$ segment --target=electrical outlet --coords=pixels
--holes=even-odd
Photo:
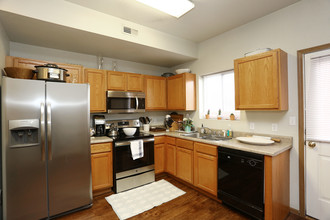
[[[251,122],[249,124],[250,130],[254,130],[255,126],[255,123]]]
[[[278,124],[277,123],[273,123],[272,126],[272,131],[276,132],[277,130],[278,132]]]
[[[293,126],[296,125],[296,117],[294,116],[290,116],[289,119],[289,125]]]

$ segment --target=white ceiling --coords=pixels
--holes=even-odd
[[[74,6],[74,8],[84,9],[103,13],[150,28],[157,31],[157,33],[165,33],[173,38],[187,42],[190,42],[196,52],[198,43],[254,20],[292,4],[300,0],[192,0],[195,4],[195,8],[178,19],[148,7],[134,0],[63,0],[58,2],[52,1],[48,1],[57,4],[65,2],[67,6]],[[142,44],[131,42],[124,39],[112,37],[96,33],[92,31],[71,27],[63,23],[62,25],[55,22],[43,20],[29,15],[25,13],[27,5],[34,15],[34,7],[48,9],[47,5],[30,5],[34,2],[24,3],[21,7],[17,6],[17,1],[3,0],[6,4],[0,3],[0,20],[10,40],[10,41],[56,49],[112,58],[148,64],[166,67],[173,67],[197,59],[197,52],[193,54],[189,54],[173,49],[178,47],[171,40],[162,38],[161,42],[169,45],[161,49],[152,45],[147,46]],[[57,10],[57,7],[49,9],[49,13],[53,13]],[[35,0],[35,2],[43,2],[40,0]],[[75,19],[75,14],[71,17]],[[172,46],[172,50],[167,47]]]
[[[196,42],[201,42],[232,29],[264,16],[299,1],[300,0],[192,0],[196,7],[178,19],[133,0],[65,0],[73,3],[101,12],[117,17],[164,32],[186,39]]]

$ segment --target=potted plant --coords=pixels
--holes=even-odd
[[[206,119],[209,119],[210,115],[210,109],[208,109],[207,114],[205,116]]]
[[[230,120],[235,120],[235,116],[232,112],[230,115]]]
[[[183,124],[182,122],[184,128],[186,132],[190,132],[191,130],[192,125],[193,127],[193,120],[190,118],[184,118],[183,120]]]
[[[222,119],[221,114],[221,108],[220,110],[219,108],[218,113],[217,119],[220,120]]]

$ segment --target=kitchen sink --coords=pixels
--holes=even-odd
[[[215,141],[223,141],[232,139],[233,138],[220,136],[214,135],[209,135],[197,133],[183,133],[185,134],[180,134],[180,136],[183,136],[188,137],[201,139]]]
[[[195,138],[199,138],[200,136],[200,134],[198,133],[182,133],[184,134],[180,134],[180,136],[190,137]]]
[[[209,140],[218,141],[223,141],[233,139],[229,137],[216,136],[210,135],[206,135],[208,136],[203,136],[199,138],[202,139]]]

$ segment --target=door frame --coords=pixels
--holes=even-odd
[[[319,51],[327,49],[330,49],[330,43],[297,51],[298,85],[298,114],[299,124],[298,128],[299,158],[299,212],[300,216],[304,217],[306,216],[305,185],[305,156],[304,145],[305,147],[304,141],[305,137],[304,130],[305,126],[304,113],[304,55],[310,53]]]

